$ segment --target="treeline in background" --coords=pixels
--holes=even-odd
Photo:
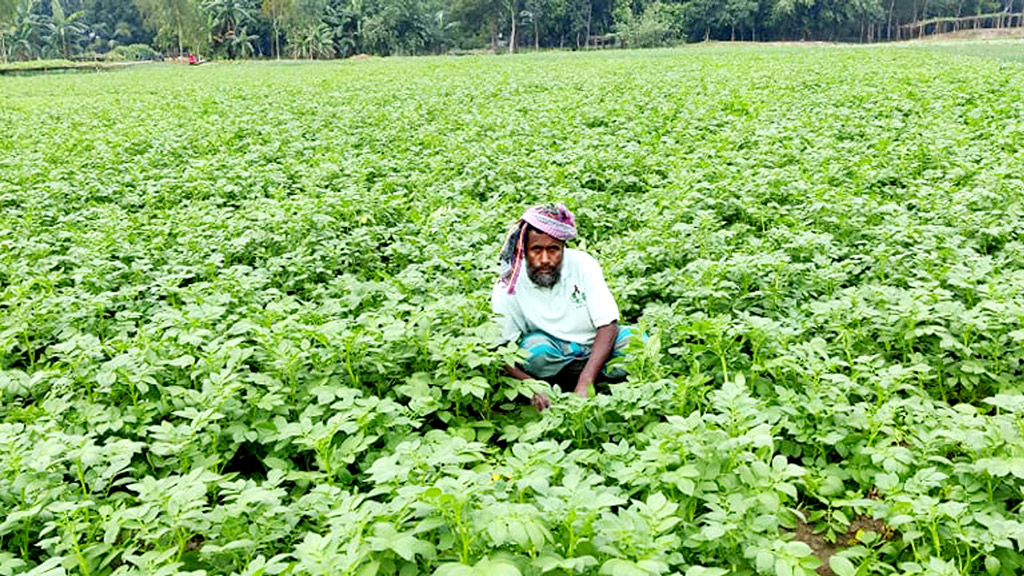
[[[875,42],[974,27],[1019,27],[1024,25],[1024,0],[0,0],[0,51],[3,61],[49,58],[133,60],[194,53],[207,58],[338,58],[356,54],[405,55],[482,50],[509,51],[558,48],[647,47],[683,42],[709,40],[765,41],[802,40]]]

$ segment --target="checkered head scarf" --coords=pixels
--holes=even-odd
[[[525,256],[526,228],[529,225],[544,233],[564,242],[577,236],[575,217],[563,203],[539,205],[528,209],[518,221],[510,227],[509,232],[500,254],[501,273],[500,281],[507,286],[509,294],[514,294],[517,280],[520,274]]]

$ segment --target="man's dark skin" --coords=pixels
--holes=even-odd
[[[560,270],[564,251],[564,242],[542,232],[528,229],[525,248],[529,275],[550,278]],[[584,398],[588,397],[590,385],[594,383],[598,375],[611,355],[618,332],[617,320],[597,328],[591,354],[579,376],[574,390],[576,394]],[[539,412],[551,406],[547,394],[535,393],[531,402]],[[506,366],[505,370],[511,377],[522,380],[535,378],[517,366]]]

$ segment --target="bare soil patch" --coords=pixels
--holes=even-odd
[[[874,532],[882,538],[889,539],[894,539],[894,532],[882,521],[863,516],[859,516],[853,520],[847,530],[842,534],[837,535],[835,543],[829,542],[823,535],[815,533],[812,526],[798,519],[796,527],[793,532],[795,539],[808,545],[823,564],[816,569],[820,576],[835,576],[829,565],[829,558],[843,549],[858,544],[858,532]]]

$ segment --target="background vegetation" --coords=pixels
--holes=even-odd
[[[871,41],[895,39],[922,32],[973,27],[1019,27],[1024,25],[1024,0],[133,0],[0,0],[0,56],[4,61],[43,58],[98,58],[129,60],[189,52],[217,58],[284,57],[295,58],[334,58],[359,54],[423,54],[482,49],[510,51],[533,48],[578,48],[600,46],[650,47],[670,43],[706,40],[788,40]]]

